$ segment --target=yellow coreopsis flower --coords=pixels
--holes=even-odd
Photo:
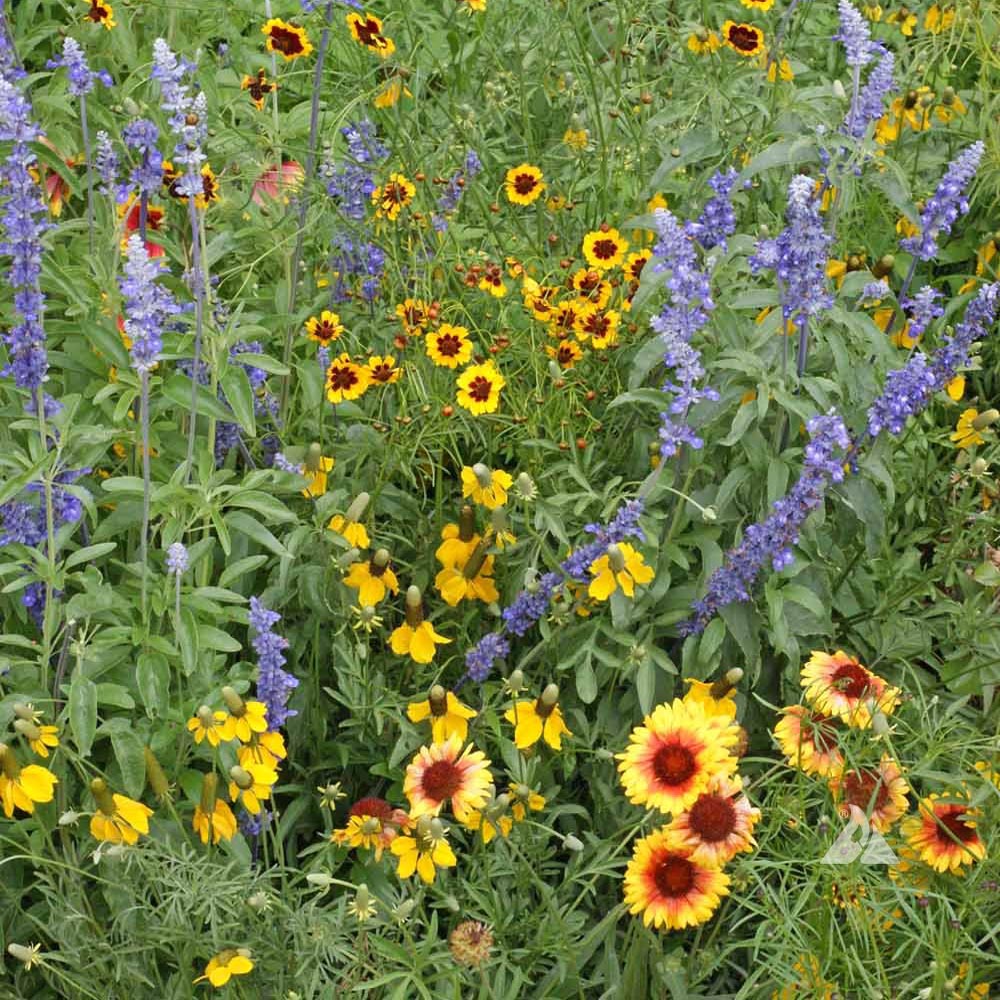
[[[457,403],[475,415],[495,412],[499,405],[500,393],[507,382],[491,360],[481,364],[475,364],[466,369],[457,380]]]
[[[440,685],[433,685],[426,700],[409,704],[407,710],[408,718],[415,723],[429,720],[431,724],[432,739],[433,743],[444,743],[453,735],[457,735],[464,744],[468,733],[468,720],[477,716],[477,711],[463,704],[451,691],[447,691]]]
[[[642,554],[636,551],[630,544],[623,542],[610,545],[606,554],[593,562],[590,567],[592,578],[588,588],[588,595],[597,600],[606,600],[620,587],[623,593],[630,598],[634,596],[636,584],[647,584],[655,578],[654,570],[645,564]]]
[[[696,55],[709,55],[717,51],[722,46],[722,42],[716,32],[702,28],[690,35],[687,40],[687,48]]]
[[[559,688],[554,684],[549,684],[537,700],[518,700],[505,714],[505,719],[515,725],[515,744],[518,749],[527,749],[542,739],[553,749],[557,751],[561,750],[561,735],[571,736],[558,704]]]
[[[253,970],[254,964],[250,958],[251,952],[247,949],[228,949],[216,955],[207,963],[204,974],[194,980],[194,984],[207,980],[212,986],[219,988],[226,985],[233,976],[245,975]]]
[[[505,182],[505,189],[508,200],[513,204],[522,205],[529,205],[538,199],[545,189],[546,185],[543,179],[543,173],[539,168],[523,162],[518,166],[510,168],[506,173]]]

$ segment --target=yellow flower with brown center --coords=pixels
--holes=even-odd
[[[978,834],[977,823],[982,811],[970,806],[967,796],[960,794],[945,796],[932,794],[919,802],[919,815],[905,820],[901,827],[901,832],[910,847],[922,861],[938,872],[962,873],[962,866],[986,858],[986,849]]]
[[[421,588],[411,585],[406,592],[406,617],[404,623],[395,629],[390,637],[390,648],[398,655],[408,655],[417,663],[429,663],[433,660],[437,645],[450,643],[451,640],[437,633],[430,622],[423,619]]]
[[[237,831],[237,821],[232,811],[226,802],[216,797],[218,777],[213,771],[203,776],[201,799],[195,809],[192,821],[192,828],[197,833],[203,844],[218,844],[221,840],[230,841]]]
[[[464,704],[451,691],[447,691],[440,685],[435,685],[429,691],[428,698],[423,701],[410,703],[407,708],[407,717],[414,723],[430,721],[432,738],[433,743],[444,743],[454,736],[464,743],[468,734],[468,720],[477,716],[478,712]]]
[[[466,556],[455,556],[445,564],[435,577],[435,585],[442,597],[449,606],[455,607],[463,600],[480,600],[488,604],[499,601],[499,594],[492,578],[494,569],[494,556],[486,554],[489,546],[489,540],[483,540]]]
[[[367,366],[372,384],[379,385],[386,385],[398,382],[402,374],[402,370],[396,366],[396,358],[391,355],[380,356],[375,354],[368,359]]]
[[[313,47],[304,28],[278,18],[272,18],[265,23],[261,30],[266,37],[266,45],[267,51],[279,54],[288,62],[308,55],[313,51]]]
[[[266,69],[260,68],[254,76],[246,75],[242,78],[241,90],[246,90],[253,105],[259,111],[264,110],[267,96],[278,89],[278,84],[267,79]]]
[[[990,424],[986,419],[997,411],[987,411],[981,415],[975,407],[965,409],[959,417],[955,431],[950,434],[950,439],[958,449],[966,449],[984,443],[985,439],[980,431]]]
[[[782,709],[783,716],[776,725],[773,734],[789,764],[808,774],[815,774],[822,777],[831,777],[839,774],[844,765],[844,757],[839,746],[838,735],[844,727],[840,720],[811,710],[804,706],[794,705]]]
[[[646,265],[652,257],[652,250],[645,249],[640,251],[632,253],[628,256],[623,266],[623,272],[627,280],[636,285],[640,282],[643,271]]]
[[[394,41],[383,34],[383,23],[378,17],[366,13],[360,14],[352,12],[346,15],[346,21],[353,38],[361,45],[382,58],[386,58],[394,53],[395,47]]]
[[[687,42],[687,48],[696,55],[710,55],[716,52],[722,46],[722,42],[717,33],[703,27],[689,35]]]
[[[489,797],[491,778],[489,770],[490,762],[482,751],[476,751],[471,743],[463,749],[463,740],[454,733],[448,740],[421,747],[407,767],[402,790],[409,800],[411,819],[426,815],[437,815],[447,801],[453,813],[461,823],[470,810],[481,809]]]
[[[907,793],[909,788],[897,764],[890,757],[884,756],[876,768],[856,768],[842,771],[830,780],[830,787],[842,818],[851,817],[851,806],[857,807],[865,814],[872,828],[881,833],[887,832],[892,826],[909,808]]]
[[[338,314],[328,310],[323,310],[318,317],[312,316],[305,322],[305,332],[310,339],[324,346],[328,346],[340,338],[344,331],[344,327]]]
[[[395,314],[400,319],[406,334],[422,334],[430,319],[428,303],[421,299],[408,298],[395,306]]]
[[[896,24],[903,35],[907,37],[912,36],[917,23],[917,15],[909,10],[906,6],[902,6],[885,17],[885,23],[892,24]]]
[[[599,271],[606,271],[618,266],[624,261],[629,244],[616,228],[603,225],[597,230],[587,233],[583,240],[582,250],[587,263],[593,268]]]
[[[103,26],[109,31],[116,26],[113,9],[111,5],[101,0],[84,0],[89,6],[89,10],[84,16],[84,20]]]
[[[570,284],[578,293],[581,299],[599,309],[603,309],[609,302],[612,291],[611,282],[604,280],[601,271],[590,268],[581,268],[574,273]]]
[[[92,836],[99,841],[110,843],[122,843],[131,845],[137,843],[139,836],[149,834],[148,818],[152,815],[153,810],[141,803],[121,794],[111,792],[103,779],[95,778],[90,782],[90,788],[98,808],[90,819],[90,831]]]
[[[818,712],[837,717],[850,726],[856,728],[870,728],[875,710],[890,716],[900,702],[900,691],[840,650],[832,654],[814,650],[801,672],[801,684],[805,689],[805,697]]]
[[[951,28],[954,23],[956,15],[955,7],[949,5],[943,7],[937,3],[933,3],[927,10],[924,21],[924,28],[931,33],[937,35]]]
[[[712,778],[707,787],[689,808],[676,816],[666,829],[677,835],[678,840],[691,850],[691,860],[710,867],[721,868],[739,852],[751,852],[756,845],[753,835],[753,830],[761,815],[742,792],[742,783],[738,775],[733,777],[721,775]]]
[[[218,180],[210,165],[206,163],[201,167],[202,191],[195,196],[196,207],[203,210],[207,208],[209,204],[220,199]],[[168,194],[182,204],[187,204],[187,196],[180,191],[181,173],[175,170],[171,161],[163,160],[163,184],[166,188]]]
[[[557,684],[549,684],[538,698],[533,700],[515,700],[513,706],[505,712],[504,718],[515,726],[514,742],[517,749],[526,750],[542,739],[554,750],[562,751],[562,735],[573,736],[572,732],[567,727],[558,703],[559,691]]]
[[[593,562],[589,569],[592,578],[588,587],[588,596],[601,601],[607,600],[618,588],[628,597],[634,597],[636,584],[646,584],[654,579],[654,570],[645,564],[642,554],[635,550],[628,542],[609,544],[607,553]]]
[[[250,958],[251,952],[247,949],[227,949],[210,959],[206,966],[204,974],[193,981],[194,984],[207,980],[213,987],[220,988],[226,985],[233,976],[245,975],[253,970],[254,964]]]
[[[575,317],[574,326],[577,338],[581,341],[590,340],[590,346],[596,350],[603,350],[617,342],[620,314],[615,310],[602,311],[594,305],[585,304]]]
[[[416,872],[425,883],[430,884],[434,881],[437,868],[452,867],[457,864],[457,860],[446,839],[446,828],[439,818],[424,815],[417,820],[411,835],[407,834],[396,837],[391,844],[391,852],[399,858],[397,874],[401,879],[410,878]]]
[[[661,704],[631,733],[629,746],[617,756],[621,780],[629,801],[668,813],[678,813],[690,808],[715,777],[732,775],[738,762],[731,752],[739,737],[738,730],[725,717],[708,715],[699,705],[675,699],[672,703]]]
[[[644,925],[671,930],[680,930],[702,924],[709,920],[729,890],[730,878],[716,867],[703,864],[694,859],[692,849],[680,842],[676,834],[664,829],[637,840],[624,877],[624,900],[633,915],[642,914]]]
[[[443,323],[437,330],[426,333],[425,344],[426,353],[437,366],[453,369],[468,362],[472,355],[472,346],[467,328],[462,326]]]
[[[507,198],[511,203],[519,205],[530,205],[538,199],[545,189],[546,185],[543,179],[543,173],[539,168],[527,163],[523,163],[508,170],[505,177],[505,190]]]
[[[549,335],[561,339],[567,336],[574,328],[578,316],[583,312],[588,304],[582,299],[576,299],[568,300],[555,304],[549,318]]]
[[[28,814],[32,814],[36,803],[52,802],[54,795],[54,787],[59,781],[47,768],[34,764],[21,767],[12,748],[0,742],[0,800],[5,817],[12,818],[15,807]]]
[[[347,827],[334,830],[330,839],[338,845],[373,850],[377,861],[381,860],[383,852],[392,842],[401,830],[405,830],[409,825],[409,818],[405,811],[394,808],[383,799],[375,797],[367,797],[359,800],[350,807]]]
[[[578,344],[568,339],[561,341],[557,346],[546,345],[545,350],[547,355],[563,368],[570,371],[582,357],[583,352]]]
[[[502,470],[491,470],[480,462],[471,467],[467,466],[462,468],[461,474],[463,498],[470,498],[473,502],[491,510],[506,504],[509,490],[513,483],[512,475]]]
[[[684,679],[689,687],[682,700],[686,703],[697,703],[708,716],[720,716],[732,722],[736,719],[737,709],[735,700],[736,686],[743,676],[743,671],[739,668],[732,668],[721,678],[713,682],[705,682],[691,678]]]
[[[224,736],[227,721],[230,717],[227,712],[219,710],[214,711],[206,705],[201,705],[193,717],[187,721],[186,727],[192,734],[196,744],[201,744],[206,738],[210,746],[214,747],[218,746],[221,740],[234,738]]]
[[[471,365],[457,379],[457,403],[475,415],[495,412],[499,405],[501,391],[507,382],[491,360],[481,364]]]
[[[463,505],[460,513],[459,524],[446,524],[441,531],[442,542],[435,551],[435,556],[442,566],[449,566],[469,559],[481,541],[481,537],[475,530],[475,511],[470,505]]]
[[[389,553],[385,548],[379,548],[370,559],[353,563],[344,579],[345,585],[358,591],[358,599],[360,606],[375,607],[385,596],[388,591],[396,595],[399,590],[398,579],[391,565]]]
[[[360,398],[370,386],[371,377],[368,369],[352,361],[346,351],[330,363],[326,375],[326,397],[333,404]]]
[[[416,190],[415,185],[403,175],[398,173],[392,173],[384,186],[374,188],[371,197],[372,204],[376,206],[376,218],[386,218],[392,221],[397,219],[402,209],[412,203]]]
[[[499,265],[491,263],[486,266],[478,283],[479,290],[485,291],[497,298],[505,297],[507,293],[507,287],[503,279],[504,275],[503,270]]]
[[[748,58],[757,55],[764,51],[764,34],[762,30],[750,24],[744,23],[737,23],[728,19],[722,26],[722,34],[725,44],[739,55]]]

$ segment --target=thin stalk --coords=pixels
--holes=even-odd
[[[808,314],[802,314],[799,334],[797,364],[797,377],[800,383],[804,375],[807,362],[808,350]],[[800,392],[800,386],[796,385],[796,393]]]
[[[194,448],[197,425],[198,387],[198,370],[202,345],[205,291],[202,270],[200,224],[194,195],[190,194],[188,198],[189,218],[192,237],[192,277],[195,302],[195,336],[192,373],[192,391],[186,464],[185,479],[189,479],[193,466]]]
[[[143,485],[143,499],[142,522],[140,543],[141,581],[141,605],[145,622],[147,612],[148,556],[148,539],[150,515],[151,484],[149,426],[149,371],[143,370],[140,375],[140,415]]]
[[[145,245],[147,235],[148,213],[148,194],[143,190],[140,195],[139,214],[139,229],[140,237]]]
[[[891,336],[896,325],[897,320],[902,314],[902,304],[907,295],[915,274],[918,258],[914,256],[899,292],[897,296],[897,301],[900,305],[900,311],[894,311],[886,330],[886,337]]]
[[[43,614],[43,645],[41,665],[41,687],[48,689],[48,670],[51,652],[53,602],[54,596],[53,581],[56,559],[52,475],[47,472],[43,479],[46,522],[46,548],[48,567],[45,589],[45,606]],[[48,436],[45,409],[45,393],[40,385],[37,390],[36,402],[39,431],[43,448],[48,451]]]
[[[91,148],[88,125],[86,95],[80,95],[80,110],[87,181],[87,216],[89,240],[89,250],[92,263],[94,259],[95,247],[93,176]]]

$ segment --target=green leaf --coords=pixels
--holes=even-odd
[[[207,649],[224,652],[241,652],[242,644],[222,630],[203,623],[198,623],[198,636],[199,648]]]
[[[126,688],[120,684],[100,682],[96,685],[98,705],[108,705],[129,710],[135,707],[134,700]]]
[[[234,366],[229,366],[224,373],[221,380],[222,387],[227,401],[231,406],[237,421],[243,430],[251,437],[256,437],[256,432],[253,391],[246,373],[242,367]]]
[[[136,679],[140,695],[147,714],[151,718],[166,713],[169,708],[169,693],[170,671],[167,659],[162,653],[147,652],[140,655],[137,662]]]
[[[196,391],[197,414],[214,418],[224,422],[232,422],[234,418],[232,410],[211,394],[207,388],[197,384]],[[162,395],[189,413],[192,400],[192,382],[188,377],[181,374],[176,374],[165,382],[162,388]]]
[[[117,542],[105,542],[80,549],[73,553],[66,559],[65,566],[67,570],[79,564],[92,561],[114,550],[117,546]]]
[[[236,364],[244,364],[261,369],[271,374],[282,376],[288,374],[289,368],[282,363],[264,354],[239,354],[232,357],[232,362]]]
[[[111,734],[111,742],[115,757],[121,771],[124,790],[130,797],[137,798],[142,794],[146,778],[146,771],[143,748],[143,744],[136,733],[130,729],[114,729]]]
[[[248,508],[261,515],[270,522],[284,523],[295,521],[296,517],[282,502],[267,494],[259,491],[242,491],[226,499],[226,507]]]
[[[801,136],[791,139],[781,140],[769,146],[751,160],[740,175],[740,182],[748,180],[760,173],[770,171],[776,168],[810,162],[819,162],[815,139],[810,136]]]
[[[267,561],[267,555],[255,555],[246,557],[226,566],[220,575],[218,582],[220,587],[225,587],[251,572]]]
[[[589,705],[596,699],[598,692],[598,686],[595,672],[593,668],[590,655],[586,655],[577,665],[575,675],[577,693],[582,702]]]
[[[71,680],[68,697],[68,711],[70,727],[79,754],[84,757],[90,754],[97,728],[97,706],[98,702],[96,685],[77,670]]]
[[[635,678],[637,695],[639,701],[639,705],[643,715],[648,715],[651,711],[655,702],[656,686],[656,667],[653,661],[647,658],[640,663],[637,669]]]
[[[288,552],[278,540],[265,526],[241,511],[235,511],[226,515],[225,522],[230,529],[240,532],[280,557],[289,556]]]

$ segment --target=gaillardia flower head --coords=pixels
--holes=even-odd
[[[808,774],[815,774],[822,777],[835,777],[844,767],[844,757],[839,745],[838,735],[843,729],[843,725],[838,718],[834,718],[801,705],[784,707],[782,719],[776,724],[773,734],[789,764]]]
[[[721,867],[739,852],[750,852],[755,845],[753,829],[761,814],[742,792],[742,784],[738,776],[734,778],[720,775],[713,778],[706,789],[687,810],[677,815],[668,828],[692,851],[691,860],[713,867]]]
[[[459,822],[464,821],[470,811],[481,809],[489,797],[489,790],[492,782],[489,770],[490,762],[482,751],[475,751],[471,744],[462,750],[463,741],[456,733],[445,742],[422,746],[407,768],[402,789],[411,803],[410,816],[436,815],[446,801],[450,801],[452,811]]]
[[[830,786],[838,805],[838,810],[845,819],[851,815],[851,806],[855,806],[866,815],[872,828],[883,834],[910,808],[907,798],[908,787],[897,764],[889,756],[884,756],[876,768],[856,768],[842,771],[831,779]]]
[[[267,39],[266,46],[268,51],[279,54],[288,62],[308,55],[314,50],[306,32],[302,27],[273,17],[261,29]]]
[[[815,650],[801,671],[801,683],[805,690],[806,698],[818,712],[837,717],[853,728],[870,728],[873,713],[878,710],[887,715],[891,715],[900,702],[900,691],[861,665],[858,660],[839,650],[832,655]]]
[[[902,822],[901,831],[911,849],[916,852],[920,859],[938,872],[962,873],[962,866],[986,858],[986,849],[978,833],[977,824],[981,811],[970,806],[967,794],[958,794],[945,797],[933,794],[919,802],[919,815]]]

